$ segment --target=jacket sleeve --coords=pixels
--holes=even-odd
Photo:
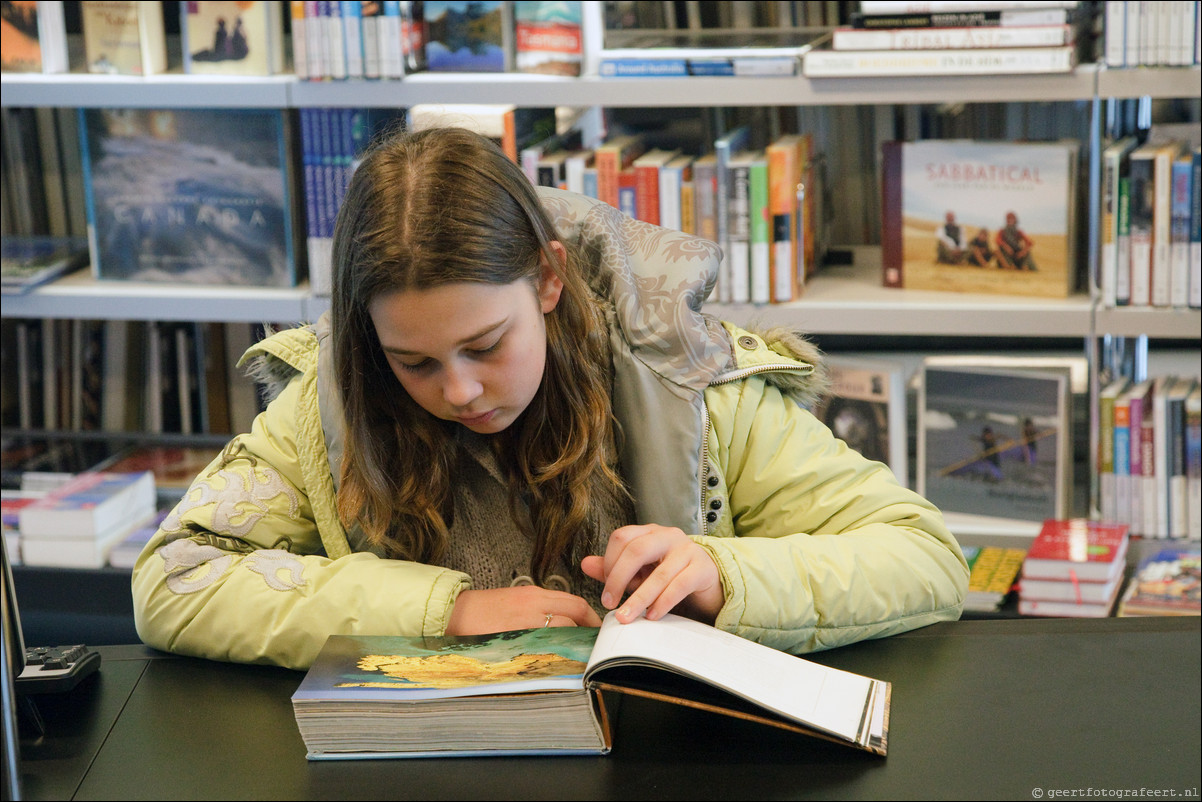
[[[460,572],[358,552],[332,559],[327,558],[303,475],[298,444],[297,406],[304,399],[299,376],[257,418],[250,433],[238,436],[197,479],[142,552],[134,568],[132,583],[136,625],[140,637],[150,646],[177,653],[227,661],[274,664],[297,669],[307,668],[330,634],[416,635],[441,634],[457,594],[468,585],[468,577]]]
[[[940,512],[930,502],[899,484],[887,466],[866,459],[840,441],[810,413],[758,378],[710,389],[714,403],[732,413],[712,415],[710,455],[723,475],[730,516],[715,536],[696,537],[718,563],[727,599],[715,622],[718,627],[781,650],[800,653],[830,648],[868,638],[882,637],[959,616],[967,590],[968,567]]]

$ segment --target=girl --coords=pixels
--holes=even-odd
[[[278,333],[247,352],[275,397],[247,434],[238,435],[196,481],[139,558],[133,580],[138,632],[152,646],[189,655],[306,668],[329,634],[422,635],[475,634],[544,626],[597,626],[608,609],[622,621],[679,612],[779,649],[801,653],[959,617],[969,570],[936,508],[898,483],[886,467],[849,450],[803,407],[823,389],[817,350],[790,332],[749,332],[699,312],[717,274],[719,251],[707,241],[632,220],[600,201],[533,185],[494,143],[462,128],[404,133],[377,143],[355,171],[335,227],[331,311],[314,325]]]

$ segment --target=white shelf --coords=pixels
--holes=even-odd
[[[1182,97],[1187,98],[1196,98],[1202,95],[1202,66],[1186,67],[1145,67],[1116,69],[1102,68],[1098,70],[1098,95],[1103,98],[1127,98],[1145,96],[1160,98]]]
[[[1143,335],[1153,338],[1199,339],[1202,335],[1202,310],[1191,309],[1147,308],[1124,307],[1120,308],[1101,308],[1096,312],[1096,333],[1127,337]]]
[[[148,77],[95,75],[79,72],[46,75],[18,73],[0,75],[0,103],[7,107],[258,107],[271,108],[335,106],[404,107],[418,103],[513,103],[526,106],[546,105],[631,107],[814,106],[942,103],[951,102],[1019,102],[1093,99],[1101,70],[1089,63],[1071,73],[1039,75],[811,79],[806,77],[570,78],[512,73],[498,74],[416,73],[398,81],[300,81],[293,75],[250,77],[188,75],[178,71]],[[1123,92],[1161,90],[1165,81],[1141,74],[1112,79]],[[1155,70],[1166,75],[1169,86],[1196,90],[1198,69]],[[1140,74],[1143,70],[1108,71]]]
[[[328,298],[311,295],[307,284],[292,288],[279,288],[166,284],[94,279],[86,268],[22,295],[4,295],[3,314],[6,318],[42,318],[182,321],[267,322],[290,323],[315,320],[328,306]]]
[[[794,303],[774,305],[715,305],[706,308],[737,323],[754,322],[791,325],[810,333],[839,334],[944,336],[984,336],[1010,339],[1025,337],[1089,337],[1092,304],[1085,293],[1057,299],[898,289],[882,286],[879,248],[857,248],[856,265],[822,267],[809,283],[802,299]]]

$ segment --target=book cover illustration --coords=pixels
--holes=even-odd
[[[509,22],[503,2],[452,0],[428,0],[424,4],[426,39],[426,70],[434,72],[505,72],[510,62],[505,26]]]
[[[584,671],[599,630],[592,627],[556,627],[474,636],[444,636],[426,646],[421,638],[332,636],[297,691],[294,699],[334,698],[351,700],[384,699],[396,701],[510,693],[526,690],[582,689]]]
[[[583,52],[583,11],[581,2],[550,2],[535,0],[518,0],[514,3],[515,51],[515,67],[522,72],[569,76],[580,76]]]
[[[87,70],[92,73],[142,75],[161,73],[167,69],[167,54],[162,4],[104,0],[89,0],[81,4],[81,21]]]
[[[1075,290],[1075,180],[1079,146],[1076,142],[1022,143],[955,140],[931,140],[909,143],[885,143],[882,253],[885,286],[1041,297],[1065,297]]]
[[[222,0],[201,2],[190,1],[183,4],[183,26],[185,71],[189,73],[239,75],[270,75],[282,71],[283,25],[283,8],[277,0],[240,0],[233,2]]]
[[[81,108],[85,175],[93,269],[99,279],[110,279],[288,287],[297,284],[295,225],[293,218],[290,156],[284,114],[277,110],[225,109],[186,109],[174,110]]]
[[[919,415],[917,490],[945,511],[1019,520],[1038,521],[1065,516],[1068,502],[1064,466],[1070,458],[1067,427],[1069,395],[1068,377],[1061,374],[965,368],[942,368],[928,365],[924,366]]]
[[[908,486],[908,460],[905,387],[902,367],[898,364],[841,357],[828,360],[831,392],[816,403],[812,411],[839,439],[868,459],[889,465],[899,482]]]
[[[35,0],[7,0],[0,4],[0,66],[4,72],[66,72],[68,65],[65,22],[62,3],[42,3]]]

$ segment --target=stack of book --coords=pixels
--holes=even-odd
[[[969,546],[961,547],[970,568],[969,588],[964,607],[965,611],[996,612],[1006,600],[1015,584],[1027,553],[1026,549],[1014,547],[986,546]]]
[[[830,47],[805,54],[802,71],[808,77],[1006,74],[1069,72],[1076,66],[1081,48],[1079,40],[1088,29],[1089,7],[1074,0],[974,2],[894,2],[871,0],[860,3],[860,11],[852,16],[850,25],[834,30]]]
[[[612,46],[613,37],[608,38],[599,58],[599,75],[606,78],[639,77],[738,76],[793,76],[799,73],[803,57],[813,49],[828,41],[831,34],[820,30],[795,29],[779,31],[749,30],[649,30],[625,32],[621,40],[622,46]]]
[[[100,568],[107,564],[110,551],[133,531],[148,522],[156,512],[156,490],[152,472],[116,473],[100,471],[85,471],[70,481],[20,509],[18,526],[22,560],[27,565],[81,568]]]
[[[1137,567],[1119,603],[1118,616],[1202,615],[1202,550],[1196,543],[1175,548],[1164,549],[1143,558]]]
[[[1104,59],[1107,67],[1174,66],[1197,65],[1200,61],[1200,43],[1202,39],[1198,34],[1200,3],[1196,2],[1110,2],[1099,4],[1104,7]]]
[[[1050,519],[1044,522],[1024,561],[1019,584],[1019,614],[1031,616],[1072,617],[1108,617],[1113,609],[1124,579],[1129,539],[1127,524],[1081,519]]]

